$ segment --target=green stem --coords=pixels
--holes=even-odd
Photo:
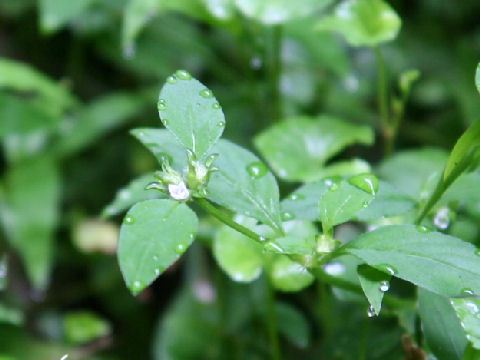
[[[378,81],[378,98],[377,100],[379,109],[380,121],[380,125],[383,136],[385,143],[385,154],[388,155],[392,152],[393,148],[393,136],[389,118],[388,101],[387,76],[386,68],[384,59],[379,47],[373,47],[376,57],[377,61]]]
[[[282,33],[283,33],[281,25],[277,25],[273,27],[272,51],[271,52],[271,71],[270,78],[272,97],[272,122],[278,121],[282,116],[282,102],[280,89],[280,85],[282,69],[282,61],[281,57],[282,47]]]
[[[264,243],[264,238],[256,233],[245,227],[232,220],[232,218],[227,213],[222,210],[217,208],[207,200],[200,198],[195,199],[196,203],[200,206],[207,212],[219,220],[223,223],[239,232],[244,235],[260,243]]]
[[[275,295],[273,288],[268,278],[269,277],[265,277],[266,286],[267,318],[267,324],[270,343],[271,349],[271,360],[281,360],[281,356],[279,340],[278,335],[276,314]]]

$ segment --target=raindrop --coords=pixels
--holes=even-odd
[[[135,222],[134,218],[130,215],[127,215],[124,219],[123,223],[124,221],[124,223],[129,225],[134,223]]]
[[[343,274],[346,270],[345,266],[341,262],[335,261],[336,262],[331,262],[324,265],[324,271],[328,274],[334,276],[338,276]]]
[[[281,219],[282,221],[286,221],[293,220],[295,217],[293,213],[286,211],[285,211],[281,213]]]
[[[469,301],[465,303],[465,306],[470,310],[472,314],[476,314],[479,313],[480,309],[478,305],[476,303]]]
[[[468,295],[466,296],[474,295],[474,291],[472,289],[468,288],[465,288],[461,290],[463,296],[464,295]]]
[[[266,174],[268,170],[266,166],[261,162],[252,162],[254,163],[250,163],[247,167],[247,171],[252,178],[257,179],[261,178],[262,177]]]
[[[137,280],[135,282],[134,280],[133,286],[133,290],[136,291],[140,291],[142,289],[143,285],[143,283],[141,281]]]
[[[390,283],[387,281],[382,281],[380,284],[379,290],[383,292],[387,292],[390,288]]]
[[[377,315],[375,310],[373,306],[369,306],[369,308],[367,310],[367,316],[370,318],[375,317]]]
[[[164,152],[159,152],[161,153],[156,154],[157,158],[159,159],[161,163],[168,162],[168,164],[172,164],[173,162],[173,161],[172,157],[168,154]]]
[[[192,240],[193,241],[195,237],[195,234],[193,233],[192,232],[189,236],[190,240]]]
[[[157,108],[159,111],[166,110],[167,107],[166,102],[164,99],[159,99],[157,106]]]
[[[222,127],[226,126],[225,125],[225,122],[221,121],[217,123],[217,126]]]
[[[274,242],[271,242],[271,241],[266,244],[265,243],[265,248],[268,250],[275,252],[282,253],[284,253],[284,251],[279,245]]]
[[[183,244],[181,243],[177,245],[175,249],[175,252],[179,254],[183,254],[186,250],[186,246]]]
[[[190,196],[190,192],[186,185],[184,181],[181,182],[177,184],[169,184],[168,186],[168,190],[170,195],[172,199],[180,201],[187,200]]]
[[[156,276],[158,276],[162,273],[161,272],[160,268],[155,268],[155,270],[154,271]]]
[[[163,124],[165,127],[168,126],[169,121],[167,119],[163,118],[161,120]]]
[[[382,271],[388,273],[393,276],[394,274],[395,276],[398,272],[397,269],[392,266],[393,265],[386,264],[383,264],[378,266],[378,268]]]
[[[174,75],[170,75],[172,76],[167,77],[166,81],[168,82],[166,83],[173,84],[177,83],[178,80],[177,79]]]
[[[213,97],[213,92],[209,89],[206,88],[200,91],[200,95],[205,98],[209,98]]]
[[[431,231],[431,229],[427,227],[422,225],[419,225],[416,227],[418,231],[423,233],[427,233]]]
[[[441,207],[437,212],[434,217],[433,221],[435,226],[440,229],[444,230],[448,228],[450,224],[449,209],[448,207]]]
[[[374,195],[377,193],[379,184],[378,183],[378,179],[372,174],[359,174],[348,179],[348,182],[352,185],[372,195]]]
[[[177,75],[175,76],[181,80],[191,80],[192,78],[191,74],[185,70],[177,70],[175,74]]]
[[[213,108],[219,110],[217,109],[221,109],[221,105],[217,102],[215,102],[212,106]]]
[[[260,242],[265,242],[266,240],[267,239],[263,236],[259,236],[259,238],[258,238]]]
[[[290,200],[295,201],[305,199],[305,196],[301,194],[296,193],[289,195]]]

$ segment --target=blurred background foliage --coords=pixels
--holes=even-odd
[[[66,353],[72,359],[265,359],[268,353],[268,336],[262,322],[267,315],[263,277],[249,285],[234,284],[219,270],[202,243],[210,244],[215,223],[206,218],[201,224],[203,241],[190,249],[186,257],[136,298],[131,296],[124,284],[114,255],[121,217],[106,220],[100,217],[104,207],[129,180],[156,168],[155,160],[128,133],[128,129],[140,126],[159,127],[156,105],[158,91],[168,75],[183,67],[214,91],[229,121],[224,137],[252,149],[252,137],[282,116],[328,114],[354,123],[376,127],[377,122],[375,53],[365,47],[350,47],[340,35],[314,30],[316,22],[332,13],[334,1],[318,1],[318,10],[307,14],[300,5],[293,7],[286,2],[272,0],[289,11],[273,13],[256,1],[198,0],[1,0],[0,5],[0,218],[0,359],[59,359]],[[402,28],[396,40],[382,47],[392,92],[398,93],[397,78],[405,69],[418,69],[422,76],[413,89],[398,136],[397,148],[432,147],[449,150],[461,133],[480,114],[480,105],[472,77],[480,55],[479,1],[450,2],[431,0],[412,2],[393,0],[389,3],[402,18]],[[295,295],[279,294],[275,311],[286,359],[399,359],[406,355],[400,339],[403,332],[418,325],[411,314],[385,314],[380,318],[368,322],[362,308],[349,306],[350,302],[364,301],[320,283]],[[381,158],[383,145],[380,135],[374,147],[355,146],[339,154],[335,160],[357,156],[376,164]],[[478,238],[478,229],[467,222],[459,223],[456,230],[472,241]],[[408,168],[388,171],[388,164],[379,169],[394,184],[399,171],[408,183]],[[276,109],[270,78],[278,71],[281,107]],[[425,154],[434,163],[445,161],[444,151]],[[356,230],[346,227],[344,237],[354,237]],[[282,195],[292,188],[282,186]]]

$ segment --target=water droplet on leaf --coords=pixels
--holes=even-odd
[[[375,309],[374,310],[373,306],[369,306],[369,308],[367,310],[367,316],[370,318],[375,317],[377,315]]]
[[[440,229],[444,230],[448,228],[450,224],[450,218],[449,213],[450,211],[448,207],[441,207],[437,212],[434,217],[433,221],[435,226]]]
[[[134,280],[133,287],[133,291],[137,292],[141,290],[143,287],[143,283],[141,281],[137,280],[135,282]]]
[[[378,179],[372,174],[359,174],[348,179],[348,182],[352,185],[372,195],[374,195],[377,193],[379,184],[378,183]]]
[[[129,225],[134,223],[135,222],[134,218],[130,215],[127,215],[124,219],[124,221],[122,221],[126,224],[130,224]]]
[[[390,288],[390,283],[387,281],[382,281],[380,284],[379,290],[383,292],[387,292]]]
[[[250,163],[247,167],[247,171],[252,178],[257,179],[261,178],[262,177],[266,174],[268,170],[266,166],[261,162],[252,162],[254,163]]]
[[[186,246],[183,244],[181,243],[177,245],[175,249],[176,253],[181,254],[183,254],[186,250]]]
[[[194,240],[195,236],[194,232],[193,234],[192,232],[189,236],[192,241]]]
[[[286,211],[281,213],[281,219],[282,221],[286,221],[293,220],[295,217],[293,213]]]
[[[157,109],[160,111],[165,110],[167,108],[166,101],[164,99],[160,99],[157,104]]]
[[[397,274],[398,272],[398,270],[394,267],[391,265],[387,264],[383,264],[378,266],[379,270],[380,270],[389,274],[392,275],[392,276]]]
[[[164,126],[167,127],[169,122],[167,119],[163,118],[161,120]]]
[[[161,272],[159,268],[155,268],[155,275],[158,276],[162,273]]]
[[[419,225],[415,228],[417,228],[417,230],[423,233],[427,233],[431,231],[431,229],[427,227],[422,225]]]
[[[178,83],[177,82],[178,80],[177,79],[174,75],[170,75],[172,76],[167,77],[167,83],[172,84]]]
[[[209,89],[206,88],[200,91],[200,95],[205,98],[209,98],[213,97],[213,92]]]
[[[226,126],[225,125],[225,122],[221,121],[217,123],[217,126],[222,127]]]
[[[466,296],[474,295],[474,291],[472,289],[468,288],[464,288],[463,290],[462,288],[462,295],[468,295]]]
[[[191,74],[185,70],[177,70],[175,74],[176,74],[176,77],[182,80],[191,80],[192,78]]]
[[[217,102],[215,102],[212,106],[213,108],[219,110],[217,109],[221,109],[221,105]]]

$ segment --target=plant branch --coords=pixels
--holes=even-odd
[[[211,215],[213,216],[223,223],[239,232],[244,235],[260,243],[264,243],[264,239],[261,236],[247,228],[239,224],[232,219],[229,214],[222,210],[217,208],[211,203],[207,200],[202,198],[196,198],[195,200],[198,205]]]
[[[266,287],[266,294],[267,316],[267,324],[270,343],[271,349],[271,360],[281,360],[281,356],[277,325],[276,313],[275,294],[269,279],[268,277],[265,277]]]
[[[273,27],[273,36],[271,56],[270,82],[271,86],[272,98],[272,118],[273,122],[278,121],[282,116],[282,102],[280,88],[281,75],[282,71],[282,58],[281,60],[282,52],[282,37],[283,33],[281,25],[277,25]]]
[[[378,96],[377,100],[378,104],[380,121],[380,125],[382,133],[385,143],[385,154],[388,155],[392,152],[393,148],[393,143],[394,139],[391,126],[389,117],[388,100],[387,77],[385,62],[383,56],[379,47],[375,46],[373,49],[375,53],[377,62],[378,82],[377,96]]]

